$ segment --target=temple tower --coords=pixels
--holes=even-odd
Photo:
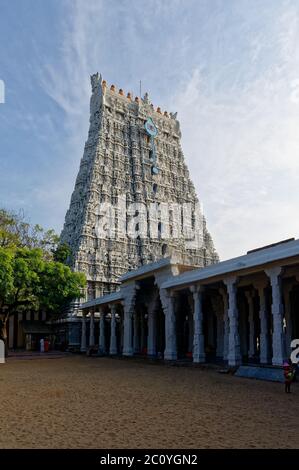
[[[198,199],[185,162],[180,142],[180,126],[175,114],[162,113],[160,108],[154,109],[147,94],[142,98],[126,94],[112,84],[109,88],[99,74],[91,76],[92,93],[90,103],[90,126],[84,152],[61,237],[71,247],[72,253],[70,263],[73,269],[84,272],[88,280],[87,299],[114,291],[118,288],[118,278],[127,271],[168,256],[179,258],[182,262],[196,266],[204,266],[217,262],[218,258],[199,206]]]

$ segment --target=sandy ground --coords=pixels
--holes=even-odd
[[[296,384],[291,395],[286,395],[281,384],[237,378],[220,374],[213,370],[204,371],[196,368],[158,365],[132,360],[72,356],[63,358],[24,360],[12,358],[4,365],[0,365],[0,448],[7,448],[231,448],[270,448],[299,447],[299,388]]]

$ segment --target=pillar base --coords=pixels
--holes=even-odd
[[[122,354],[123,356],[132,357],[133,355],[133,350],[131,349],[127,350],[124,350]]]
[[[102,349],[98,349],[98,351],[97,356],[101,357],[106,356],[106,351]]]
[[[87,352],[87,348],[85,347],[81,348],[80,347],[80,352],[83,352],[81,353],[85,352],[84,353]]]
[[[147,355],[149,357],[156,357],[157,355],[156,351],[154,350],[148,350]]]
[[[158,357],[156,353],[149,353],[145,356],[148,358],[153,359]]]
[[[260,364],[268,365],[271,364],[271,360],[270,356],[260,356]]]
[[[193,356],[193,363],[205,363],[206,361],[206,359],[205,355],[196,355],[198,356]]]
[[[272,360],[272,365],[277,366],[282,366],[284,361],[285,360],[281,357],[273,357]]]
[[[242,364],[242,358],[237,356],[238,357],[228,357],[228,366],[230,366],[234,367]]]
[[[164,355],[164,359],[167,360],[177,360],[177,353],[173,352],[165,352]]]

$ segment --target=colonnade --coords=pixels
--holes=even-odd
[[[290,352],[289,347],[292,337],[292,325],[290,303],[290,294],[293,284],[289,282],[282,283],[283,270],[280,266],[267,269],[255,279],[250,279],[247,284],[239,277],[231,275],[224,276],[222,280],[212,286],[207,281],[183,286],[185,293],[187,289],[192,306],[190,316],[192,328],[188,330],[191,337],[193,362],[202,363],[207,361],[207,343],[215,342],[215,356],[233,367],[242,363],[244,356],[248,357],[248,362],[255,361],[265,364],[281,365]],[[129,357],[142,352],[142,345],[146,344],[146,352],[148,356],[154,356],[161,352],[165,360],[178,360],[177,340],[178,338],[177,317],[186,313],[178,311],[178,299],[180,295],[180,289],[165,289],[156,287],[142,312],[136,308],[136,291],[133,283],[129,291],[130,296],[124,296],[122,302],[108,304],[99,308],[99,338],[95,339],[94,332],[95,310],[83,311],[82,326],[81,351],[86,351],[86,322],[88,313],[90,322],[89,335],[89,345],[97,344],[99,354],[122,354]],[[157,301],[158,297],[164,326],[162,333],[164,334],[164,351],[158,351],[157,342],[158,338],[157,327],[158,312]],[[110,325],[110,337],[108,342],[105,334],[107,307],[109,311]],[[121,324],[121,342],[117,337],[116,329],[117,321]],[[208,311],[204,300],[208,297],[212,308]],[[215,322],[209,321],[212,314],[215,318]],[[145,341],[145,331],[147,336]]]

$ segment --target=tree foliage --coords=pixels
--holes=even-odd
[[[53,257],[54,261],[57,261],[66,264],[69,259],[71,255],[71,251],[68,245],[64,243],[63,244],[59,244],[55,250],[53,250]]]
[[[40,290],[39,299],[41,308],[53,314],[61,312],[69,303],[69,302],[75,298],[80,298],[81,292],[85,285],[85,275],[82,273],[72,272],[69,267],[60,262],[52,261],[46,263],[40,277]]]
[[[45,257],[49,258],[49,259],[53,257],[53,253],[57,250],[59,243],[59,237],[53,229],[44,230],[40,225],[36,224],[32,226],[25,219],[23,212],[16,213],[2,209],[0,209],[0,247],[7,248],[17,247],[22,248],[26,247],[29,248],[40,248],[43,252]]]
[[[86,284],[85,276],[81,273],[72,272],[70,268],[65,264],[70,255],[70,250],[67,245],[59,244],[59,239],[53,230],[46,231],[36,224],[33,228],[23,218],[4,210],[0,210],[0,338],[6,342],[6,326],[9,316],[23,311],[43,311],[53,315],[59,315],[68,304],[75,298],[80,298],[82,290]]]

